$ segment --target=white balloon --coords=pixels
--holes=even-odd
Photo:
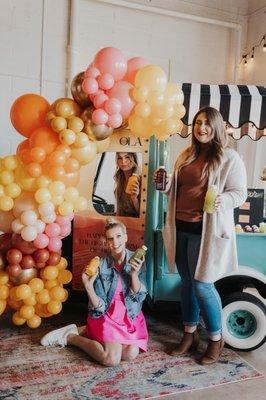
[[[50,201],[43,203],[39,205],[38,209],[41,215],[48,215],[52,213],[53,213],[55,208],[53,203]]]
[[[54,211],[53,213],[46,215],[44,215],[41,217],[42,221],[46,223],[46,224],[49,223],[53,223],[55,221],[56,217],[56,215]]]
[[[22,229],[24,228],[24,226],[21,222],[19,218],[18,218],[14,220],[13,221],[11,225],[12,229],[12,231],[15,233],[20,234]]]
[[[41,221],[43,220],[37,219],[36,223],[34,224],[36,225],[34,225],[37,230],[37,233],[41,233],[44,232],[46,226],[45,222]]]
[[[37,236],[37,229],[33,226],[27,226],[22,229],[21,234],[22,239],[24,239],[26,241],[34,241]]]
[[[36,212],[32,210],[27,210],[29,211],[25,211],[21,214],[20,219],[23,224],[26,225],[34,226],[37,220],[37,216]]]

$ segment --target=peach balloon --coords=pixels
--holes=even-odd
[[[34,131],[30,137],[29,142],[30,148],[39,147],[43,148],[46,153],[48,154],[52,153],[55,149],[60,143],[58,136],[58,134],[54,132],[54,131],[47,127],[43,127]]]
[[[134,83],[135,77],[138,71],[139,70],[145,66],[150,64],[149,63],[145,58],[141,57],[135,57],[130,59],[127,62],[127,70],[126,74],[123,79],[124,80],[129,82],[134,85]]]
[[[16,99],[12,106],[10,111],[10,115],[11,121],[15,129],[24,136],[28,137],[38,128],[46,125],[46,115],[50,109],[50,105],[45,98],[39,95],[35,94],[25,94]]]
[[[41,320],[40,316],[39,316],[36,314],[34,314],[31,318],[26,321],[27,325],[31,328],[34,329],[40,326],[41,324]]]
[[[13,231],[12,228],[12,223],[15,218],[14,217],[12,210],[10,211],[1,211],[0,209],[0,230],[7,233],[11,233]]]
[[[116,82],[112,89],[108,90],[106,93],[109,97],[110,98],[115,98],[120,101],[121,105],[121,109],[120,114],[122,115],[123,119],[127,119],[131,113],[135,104],[135,103],[130,93],[134,86],[130,83],[125,81],[118,81],[120,82]]]
[[[115,81],[118,81],[122,79],[126,73],[127,67],[127,62],[125,57],[121,51],[113,47],[105,47],[100,50],[96,55],[93,62],[93,67],[97,68],[102,74],[108,73],[112,75]]]

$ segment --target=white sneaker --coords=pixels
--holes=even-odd
[[[79,334],[78,331],[77,327],[75,324],[71,324],[66,326],[52,331],[43,336],[40,343],[44,346],[49,346],[58,345],[64,348],[67,344],[67,336],[70,334]]]

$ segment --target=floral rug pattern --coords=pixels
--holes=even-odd
[[[85,399],[96,400],[114,399],[121,400],[135,400],[157,398],[172,394],[195,390],[243,380],[262,377],[262,375],[231,350],[225,348],[219,362],[212,366],[200,366],[192,356],[171,357],[164,351],[175,344],[181,336],[174,327],[166,323],[149,318],[148,323],[150,337],[148,353],[141,353],[135,362],[129,363],[123,362],[119,367],[105,368],[93,362],[79,350],[72,347],[60,348],[44,348],[39,343],[40,337],[50,329],[44,328],[35,331],[25,328],[11,328],[0,330],[1,355],[0,360],[0,399],[11,400],[73,400],[81,400]]]

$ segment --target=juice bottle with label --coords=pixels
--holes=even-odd
[[[131,257],[130,256],[129,262],[135,260],[135,259],[139,259],[144,261],[147,249],[148,248],[144,245],[141,246],[141,247],[137,249]]]
[[[94,256],[96,257],[92,258],[88,265],[87,265],[85,269],[85,273],[90,277],[94,276],[97,272],[100,265],[100,257],[98,256]]]
[[[211,185],[208,189],[206,193],[204,202],[203,211],[207,212],[208,213],[213,213],[215,210],[215,201],[218,194],[218,190],[216,185]]]
[[[165,166],[160,166],[156,174],[156,189],[159,190],[165,190],[166,186],[166,178],[167,174],[166,171]]]
[[[134,173],[129,177],[125,191],[126,193],[130,195],[133,187],[134,187],[134,185],[138,183],[139,179],[139,175],[135,173]]]

